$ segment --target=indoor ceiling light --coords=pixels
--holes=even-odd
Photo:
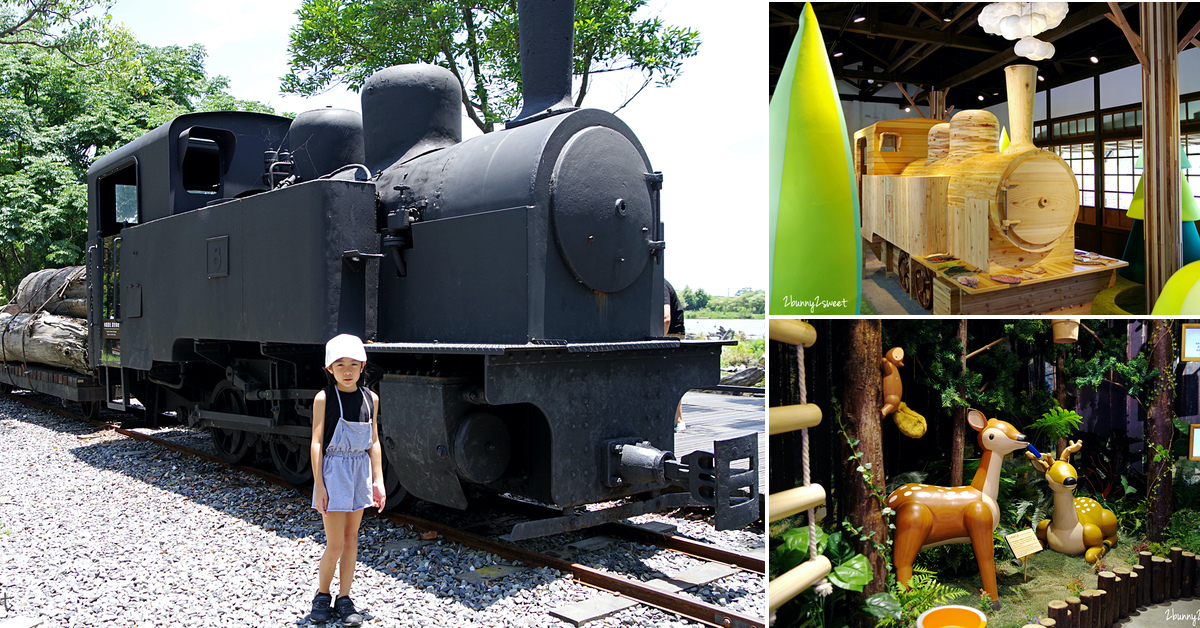
[[[1067,12],[1067,2],[1033,2],[1029,3],[1005,2],[988,4],[978,15],[978,23],[988,33],[1002,36],[1010,40],[1020,40],[1014,47],[1014,54],[1036,61],[1050,58],[1054,53],[1054,45],[1035,38],[1035,35],[1056,27],[1061,23]]]
[[[979,101],[984,101],[985,99],[983,95],[981,94],[977,97]]]
[[[1040,75],[1037,75],[1037,80],[1040,81],[1045,81],[1044,76]]]
[[[1090,56],[1090,60],[1093,64],[1097,64],[1099,63],[1099,59],[1095,55],[1091,55],[1093,56]]]
[[[911,112],[911,107],[905,107],[904,110],[907,113]]]
[[[854,24],[855,23],[860,23],[866,20],[866,17],[861,15],[855,15],[853,19]]]
[[[836,51],[838,52],[834,52],[832,56],[835,58],[837,58],[843,56],[844,53],[841,51]]]

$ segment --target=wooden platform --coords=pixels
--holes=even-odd
[[[1091,254],[1092,258],[1104,265],[1087,265],[1068,262],[1052,262],[1041,264],[1044,274],[1024,279],[1018,284],[1009,284],[993,280],[989,272],[977,272],[978,286],[973,288],[960,284],[955,277],[946,276],[946,262],[931,262],[920,256],[913,256],[911,260],[933,276],[932,314],[939,315],[995,314],[1091,314],[1091,302],[1101,290],[1112,286],[1116,279],[1116,270],[1129,263],[1113,258]],[[1021,269],[1012,269],[998,274],[1022,275]]]
[[[684,432],[675,434],[675,454],[677,458],[696,450],[712,451],[712,442],[743,435],[749,432],[758,432],[759,468],[759,482],[760,492],[765,498],[767,477],[766,468],[766,449],[767,443],[765,397],[736,396],[692,391],[683,396],[683,419],[687,427]]]

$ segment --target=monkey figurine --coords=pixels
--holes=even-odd
[[[902,382],[898,368],[903,365],[904,351],[899,347],[895,347],[886,352],[882,360],[884,405],[881,418],[885,417],[899,409],[903,390]]]

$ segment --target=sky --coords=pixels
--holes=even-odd
[[[683,74],[668,88],[648,88],[617,114],[637,133],[655,169],[665,174],[661,200],[666,239],[665,276],[679,291],[686,285],[717,295],[731,295],[741,288],[767,289],[767,198],[766,73],[767,43],[765,3],[732,3],[727,0],[650,0],[636,18],[659,16],[664,23],[698,29],[702,43],[697,55],[683,62]],[[155,46],[203,44],[209,52],[206,67],[209,76],[222,75],[230,78],[230,93],[237,98],[266,102],[280,112],[297,112],[329,106],[361,110],[358,95],[339,86],[312,98],[280,95],[278,79],[288,72],[287,40],[302,0],[217,0],[170,2],[159,0],[116,0],[111,12],[115,20],[128,26],[141,42]],[[641,73],[594,77],[594,84],[583,106],[613,110],[641,83]],[[464,120],[464,139],[478,133],[473,124]]]

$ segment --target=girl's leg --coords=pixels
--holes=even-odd
[[[323,517],[326,536],[326,546],[319,563],[319,593],[329,593],[336,565],[344,550],[344,541],[346,534],[348,516],[355,513],[339,512],[326,512]],[[361,520],[361,512],[357,513]],[[354,528],[357,530],[357,521]]]
[[[357,547],[358,533],[364,510],[359,510],[354,512],[342,513],[346,515],[346,521],[343,529],[342,550],[340,557],[339,578],[339,597],[348,596],[353,578],[357,556]]]

